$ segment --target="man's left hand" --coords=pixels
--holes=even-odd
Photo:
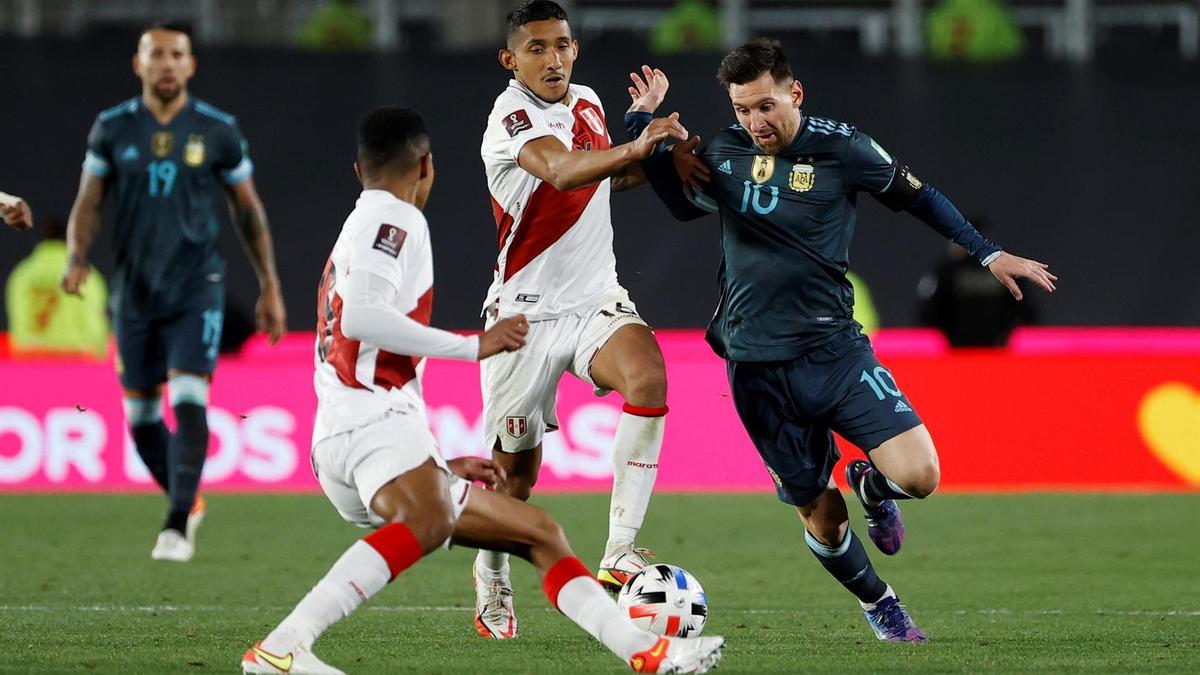
[[[1011,293],[1015,299],[1019,301],[1023,299],[1023,295],[1016,281],[1019,277],[1028,279],[1048,292],[1053,293],[1056,289],[1055,282],[1058,278],[1048,271],[1048,265],[1037,261],[1012,255],[1003,251],[988,267],[992,273]]]
[[[629,73],[633,85],[627,88],[633,102],[627,112],[639,112],[654,113],[662,103],[669,88],[669,82],[664,72],[656,68],[652,69],[647,65],[642,65],[642,77],[635,73]]]

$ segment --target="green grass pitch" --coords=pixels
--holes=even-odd
[[[924,645],[877,643],[850,595],[825,574],[804,545],[796,516],[768,495],[657,495],[639,542],[656,549],[660,561],[682,565],[702,580],[711,601],[707,632],[728,638],[721,672],[1200,672],[1200,543],[1194,530],[1200,495],[1032,495],[944,495],[905,506],[908,540],[898,557],[872,556],[882,576],[894,586],[932,642]],[[153,562],[148,557],[164,505],[161,496],[0,496],[0,672],[235,673],[241,653],[268,632],[361,532],[342,522],[321,496],[213,496],[199,537],[197,558],[187,565]],[[549,607],[528,564],[514,561],[514,579],[521,638],[511,643],[478,639],[472,626],[471,551],[454,549],[423,561],[317,643],[317,654],[351,673],[415,672],[532,673],[622,672],[623,664]],[[606,495],[535,498],[561,520],[582,559],[594,565],[605,535]],[[866,538],[860,512],[853,511],[854,527]]]

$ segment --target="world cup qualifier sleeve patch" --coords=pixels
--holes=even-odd
[[[393,225],[386,224],[382,224],[379,229],[372,248],[383,252],[394,258],[398,258],[398,255],[402,247],[407,235],[405,231]]]
[[[526,111],[524,110],[518,110],[504,117],[504,126],[510,137],[512,137],[523,131],[530,129],[533,125]]]

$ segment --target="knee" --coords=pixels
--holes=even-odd
[[[933,494],[939,486],[940,480],[940,468],[936,462],[930,462],[916,468],[908,478],[907,483],[904,487],[905,492],[918,499],[923,499]]]
[[[447,508],[432,508],[421,515],[403,520],[404,525],[409,528],[420,545],[423,552],[427,554],[436,550],[452,536],[455,524],[451,509],[447,506]]]
[[[638,407],[657,408],[666,406],[667,382],[664,368],[661,362],[653,364],[648,364],[627,375],[625,379],[625,389],[622,393],[627,403]]]

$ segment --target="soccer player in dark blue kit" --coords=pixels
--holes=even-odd
[[[99,113],[90,133],[79,188],[68,224],[68,265],[63,277],[63,289],[76,295],[88,273],[87,253],[100,226],[104,197],[112,191],[116,200],[111,308],[118,351],[117,369],[124,392],[124,408],[137,452],[169,499],[168,515],[150,556],[157,560],[189,561],[194,554],[194,531],[205,511],[197,491],[208,446],[206,406],[222,328],[224,260],[218,249],[218,206],[225,200],[262,288],[256,311],[258,325],[275,344],[285,328],[285,314],[265,211],[255,189],[247,145],[233,117],[189,95],[186,86],[196,67],[187,30],[180,25],[163,23],[142,32],[132,66],[142,83],[142,94]],[[172,435],[162,421],[161,390],[165,381],[177,423]]]
[[[721,63],[717,78],[728,91],[738,123],[724,130],[697,153],[698,137],[643,161],[643,168],[656,192],[677,218],[688,220],[719,211],[724,255],[719,275],[720,302],[707,333],[707,341],[725,361],[736,410],[777,487],[779,499],[796,507],[805,528],[805,541],[825,569],[857,597],[870,626],[881,641],[927,641],[889,586],[878,577],[863,546],[850,529],[846,504],[831,475],[839,454],[833,436],[834,430],[866,452],[869,459],[849,463],[846,479],[866,511],[869,537],[885,555],[899,551],[905,531],[896,500],[923,499],[936,489],[941,474],[933,441],[894,377],[876,358],[870,344],[852,318],[853,290],[847,279],[848,249],[856,222],[856,193],[866,192],[894,211],[907,211],[966,249],[1020,300],[1019,277],[1053,292],[1055,279],[1045,264],[1013,256],[980,235],[948,200],[852,125],[802,114],[803,88],[793,77],[779,42],[760,38],[733,51]],[[639,133],[666,92],[665,75],[644,67],[645,79],[633,73],[633,104],[625,120],[630,133]]]

